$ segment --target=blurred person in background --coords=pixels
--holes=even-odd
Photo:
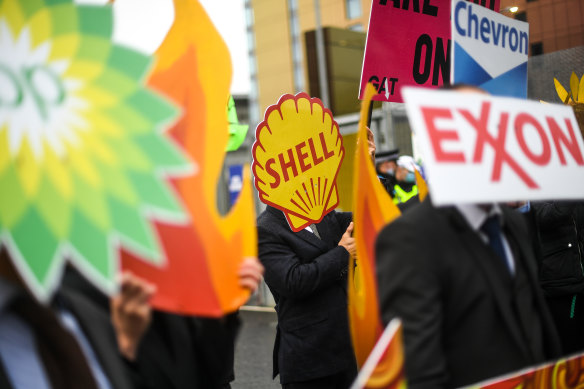
[[[564,354],[571,354],[584,351],[584,201],[563,201],[531,202],[532,211],[535,218],[540,254],[539,261],[539,279],[561,340]]]
[[[382,151],[375,154],[375,166],[377,175],[389,194],[393,199],[394,193],[394,186],[397,182],[395,176],[397,168],[397,160],[399,156],[399,149],[392,149],[394,150]]]

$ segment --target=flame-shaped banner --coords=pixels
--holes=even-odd
[[[554,363],[523,370],[514,374],[507,375],[504,377],[492,379],[487,382],[471,386],[472,388],[483,389],[580,389],[584,388],[584,354],[580,354],[566,359],[561,359]]]
[[[400,215],[400,211],[393,202],[380,182],[374,169],[368,149],[366,122],[368,109],[372,97],[376,92],[370,83],[366,88],[361,109],[361,116],[359,124],[357,152],[355,158],[353,186],[354,190],[353,198],[354,235],[356,241],[358,264],[354,266],[355,259],[351,258],[349,280],[354,280],[354,286],[349,287],[349,314],[353,344],[358,364],[362,366],[379,338],[383,329],[380,318],[375,273],[375,240],[379,231],[387,224]],[[402,371],[402,359],[388,358],[386,354],[381,360],[372,373],[367,386],[372,388],[401,387],[403,381],[399,378]]]
[[[373,349],[363,365],[350,389],[374,388],[405,389],[407,385],[404,377],[403,360],[404,356],[403,343],[403,327],[400,319],[395,318],[390,321],[379,338]],[[385,379],[379,380],[378,366],[384,361],[392,361],[392,363],[383,365],[389,370],[384,372]]]
[[[157,51],[158,62],[148,84],[172,99],[183,111],[183,115],[170,131],[171,137],[182,146],[198,167],[190,176],[172,181],[192,219],[187,225],[177,227],[158,223],[157,228],[168,259],[164,269],[143,264],[127,252],[123,252],[123,266],[157,284],[157,293],[152,304],[159,309],[194,315],[218,316],[236,309],[247,300],[250,292],[239,286],[237,273],[239,266],[245,257],[257,255],[257,243],[251,186],[248,175],[244,176],[244,185],[237,202],[227,217],[221,217],[216,208],[216,188],[225,155],[228,133],[226,107],[228,101],[232,70],[227,47],[199,2],[192,0],[174,0],[175,20],[165,39]]]

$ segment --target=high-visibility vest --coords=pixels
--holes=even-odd
[[[394,204],[403,203],[407,201],[411,198],[417,195],[418,195],[418,189],[417,185],[414,185],[408,193],[397,184],[394,187],[394,195],[393,200]]]

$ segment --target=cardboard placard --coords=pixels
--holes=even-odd
[[[331,111],[325,108],[319,98],[310,98],[305,92],[294,95],[283,95],[276,104],[269,107],[266,111],[264,120],[256,128],[256,140],[252,148],[254,181],[261,201],[283,211],[292,230],[296,232],[301,230],[313,223],[317,223],[338,205],[338,197],[336,180],[345,152],[338,125],[334,120]]]
[[[171,225],[183,224],[188,218],[184,207],[167,180],[194,168],[182,149],[159,131],[174,121],[180,113],[177,107],[155,90],[145,85],[145,77],[153,58],[112,42],[113,15],[111,6],[78,5],[70,1],[25,1],[7,0],[0,2],[0,189],[0,244],[6,248],[11,259],[29,288],[38,299],[47,301],[59,284],[65,261],[69,261],[105,293],[115,292],[119,267],[118,248],[125,249],[153,266],[160,266],[167,261],[153,223],[161,222]]]
[[[417,86],[437,87],[450,79],[450,26],[451,0],[372,0],[371,10],[360,84],[359,99],[363,98],[365,85],[370,81],[378,91],[373,100],[379,101],[404,102],[400,90],[404,86]],[[500,0],[483,0],[474,2],[498,12]]]
[[[438,205],[460,203],[485,203],[522,200],[564,199],[575,199],[584,197],[584,144],[572,108],[564,105],[548,104],[505,97],[495,97],[479,93],[466,93],[447,91],[434,91],[418,88],[405,88],[404,93],[409,120],[420,148],[427,174],[429,187],[433,202]]]

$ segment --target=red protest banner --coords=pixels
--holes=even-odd
[[[451,28],[450,24],[451,0],[373,0],[372,4],[360,85],[359,99],[363,99],[363,93],[366,83],[371,82],[377,90],[377,95],[372,100],[396,102],[403,102],[400,89],[408,85],[434,87],[439,86],[449,80],[450,68],[450,46]],[[500,0],[476,0],[472,2],[499,11]]]

